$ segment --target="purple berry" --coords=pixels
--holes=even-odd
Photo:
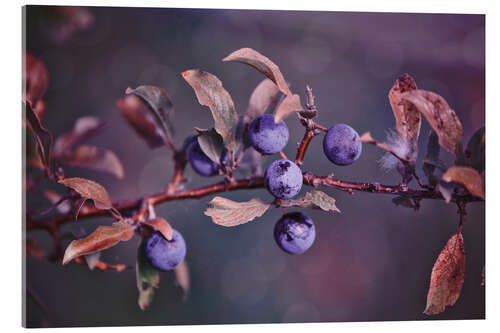
[[[303,182],[303,178],[301,170],[295,163],[287,160],[277,160],[270,164],[266,169],[264,177],[265,184],[270,193],[277,198],[282,199],[290,199],[300,192]]]
[[[195,139],[190,145],[187,150],[188,158],[193,169],[201,176],[210,177],[218,174],[219,169],[219,165],[210,159],[202,150],[198,142],[198,139]],[[226,151],[224,151],[221,157],[221,160],[227,161],[228,156]]]
[[[262,154],[273,154],[282,150],[287,144],[289,137],[289,131],[286,124],[282,121],[275,123],[274,119],[274,115],[269,114],[265,114],[253,120],[249,127],[248,132],[249,139],[253,147]]]
[[[290,254],[299,254],[303,253],[311,247],[315,239],[315,227],[311,218],[300,212],[294,212],[283,215],[277,222],[274,229],[274,237],[279,247],[286,252]]]
[[[160,232],[154,232],[146,241],[144,249],[146,256],[154,268],[164,271],[172,270],[180,264],[184,260],[186,253],[186,244],[181,234],[176,229],[172,229],[173,233],[172,240],[168,241]]]
[[[360,141],[358,141],[359,137],[358,133],[351,127],[345,124],[337,124],[329,129],[323,140],[323,150],[328,159],[337,165],[348,165],[354,163],[360,156],[362,149],[362,145]]]

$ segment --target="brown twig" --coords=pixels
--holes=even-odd
[[[179,152],[174,155],[175,163],[174,172],[171,183],[166,187],[165,191],[133,200],[113,203],[113,206],[117,213],[126,216],[126,212],[135,211],[131,219],[136,222],[144,218],[153,211],[155,206],[168,201],[191,199],[196,199],[222,192],[226,192],[243,189],[265,188],[263,176],[255,176],[248,178],[236,180],[229,174],[230,178],[228,182],[228,173],[224,181],[194,189],[183,189],[179,186],[184,182],[183,173],[187,163],[185,157]],[[409,197],[417,204],[423,199],[433,199],[444,200],[442,194],[434,189],[423,185],[417,177],[418,183],[424,188],[419,190],[408,188],[408,184],[392,185],[383,185],[379,183],[357,182],[348,182],[336,178],[332,175],[320,176],[305,171],[302,178],[305,185],[316,187],[323,186],[342,190],[352,194],[356,191],[362,192],[388,194]],[[298,148],[295,163],[301,166],[310,141],[322,131],[328,131],[325,127],[315,123],[313,119],[317,116],[317,111],[311,89],[307,87],[307,94],[306,109],[297,113],[300,121],[306,127],[306,132]],[[45,229],[53,236],[55,243],[55,256],[62,256],[61,237],[59,230],[61,225],[73,220],[73,213],[69,212],[53,217],[40,217],[34,218],[28,214],[26,226],[27,230]],[[451,201],[456,202],[465,211],[466,202],[485,201],[480,198],[469,194],[453,193]],[[79,219],[107,215],[109,211],[86,206],[80,213]],[[461,213],[460,229],[463,223],[464,214]]]

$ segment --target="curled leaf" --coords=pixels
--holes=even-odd
[[[152,267],[145,255],[144,247],[145,242],[141,242],[137,252],[136,273],[136,277],[137,287],[139,292],[138,303],[139,307],[144,311],[150,304],[152,302],[154,294],[154,289],[159,288],[160,278],[159,271]]]
[[[320,209],[325,211],[329,211],[341,213],[335,204],[336,200],[325,193],[319,190],[315,190],[306,193],[305,196],[299,199],[295,199],[287,200],[281,203],[281,207],[292,207],[307,208]]]
[[[256,69],[267,77],[275,83],[282,92],[286,95],[290,95],[292,94],[278,66],[268,58],[256,51],[250,48],[242,48],[232,53],[222,60],[225,61],[235,61],[246,64]]]
[[[190,288],[190,275],[188,266],[186,261],[184,259],[174,270],[176,280],[179,285],[182,289],[184,293],[184,299],[186,299],[188,293]]]
[[[460,295],[464,280],[465,264],[465,254],[463,237],[461,233],[457,233],[450,238],[436,261],[432,270],[429,290],[427,297],[427,304],[424,313],[428,315],[438,314],[444,311],[445,307],[454,305]]]
[[[173,133],[173,125],[172,120],[174,113],[173,103],[165,90],[159,87],[147,85],[143,85],[133,89],[129,87],[126,90],[126,95],[132,94],[141,98],[150,108],[153,112],[161,133],[165,140],[169,140]]]
[[[112,209],[112,204],[108,194],[105,188],[101,185],[93,181],[87,179],[75,177],[76,178],[68,178],[59,180],[58,182],[72,189],[81,195],[82,199],[92,199],[96,208],[101,209]]]
[[[131,94],[132,95],[127,95],[117,101],[116,103],[120,111],[129,124],[130,124],[138,135],[143,138],[151,149],[161,147],[165,145],[165,137],[151,109],[138,96]]]
[[[421,115],[413,104],[403,100],[401,97],[403,93],[416,89],[416,84],[413,78],[409,74],[404,74],[396,80],[394,85],[389,92],[388,96],[396,122],[396,131],[400,138],[407,142],[410,148],[410,152],[408,158],[411,161],[415,162],[417,157],[418,145],[418,140],[421,124]]]
[[[280,121],[285,119],[294,112],[297,112],[302,110],[303,109],[301,104],[299,95],[295,94],[291,95],[289,95],[285,97],[285,99],[281,102],[277,108],[275,115],[275,122],[277,123]]]
[[[154,219],[153,219],[141,222],[141,224],[150,227],[152,230],[160,232],[167,240],[172,240],[172,237],[173,233],[172,228],[168,222],[165,219],[161,218],[156,218]]]
[[[219,164],[221,159],[222,153],[224,149],[224,144],[221,136],[213,128],[209,130],[204,130],[198,129],[199,134],[197,139],[201,149],[212,161]]]
[[[422,113],[438,136],[440,146],[455,156],[461,149],[461,143],[463,132],[463,128],[461,123],[454,110],[452,110],[444,98],[437,94],[432,92],[417,89],[404,92],[401,96],[402,99],[411,103],[415,106],[418,111]]]
[[[210,108],[215,123],[214,128],[221,136],[226,147],[230,151],[237,151],[234,132],[238,123],[238,114],[236,113],[233,101],[229,93],[224,88],[221,81],[217,77],[210,73],[202,71],[198,69],[192,69],[182,73],[183,77],[194,90],[199,103]]]
[[[254,219],[263,215],[271,205],[270,203],[266,203],[260,200],[255,198],[247,202],[240,203],[221,197],[215,197],[208,203],[205,215],[210,216],[215,224],[216,224],[228,227],[235,226],[246,223]]]
[[[115,176],[119,179],[123,179],[124,175],[124,168],[119,158],[112,151],[94,146],[90,145],[80,145],[75,150],[64,157],[61,162],[67,165],[86,168],[93,170],[105,172]]]
[[[478,172],[474,169],[469,167],[457,166],[452,166],[443,174],[442,179],[447,182],[454,182],[464,186],[470,193],[483,199],[485,199],[485,188],[484,183],[481,177]]]
[[[131,239],[134,234],[135,227],[124,220],[114,223],[110,226],[99,226],[95,231],[85,238],[72,241],[66,249],[63,260],[63,265],[65,265],[75,258],[85,255],[104,250],[114,246],[121,241],[127,241]]]

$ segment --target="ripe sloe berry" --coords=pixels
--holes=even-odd
[[[274,115],[269,114],[265,114],[253,120],[249,127],[248,133],[251,144],[256,150],[263,154],[273,154],[282,150],[287,144],[289,137],[289,131],[287,126],[283,120],[275,124]]]
[[[265,184],[270,193],[277,198],[282,199],[289,199],[295,196],[301,189],[303,182],[303,178],[301,170],[296,164],[288,160],[282,160],[276,160],[267,167],[264,177]]]
[[[288,213],[282,216],[277,222],[274,229],[274,237],[279,247],[286,252],[290,254],[301,254],[311,247],[315,239],[315,227],[312,219],[308,216],[300,212],[291,212],[293,213]]]
[[[153,267],[160,270],[165,271],[172,270],[178,266],[184,259],[186,254],[186,244],[181,234],[176,229],[172,229],[173,233],[172,240],[168,241],[160,232],[154,232],[146,241],[144,250],[147,257]]]
[[[337,124],[329,129],[323,140],[323,150],[328,159],[337,165],[348,165],[354,163],[360,156],[362,149],[362,143],[358,141],[359,137],[358,133],[351,127],[345,124]]]

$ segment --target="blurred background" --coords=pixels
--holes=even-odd
[[[240,47],[252,47],[277,63],[293,90],[304,98],[305,84],[312,86],[320,113],[317,121],[326,127],[345,122],[361,133],[369,130],[375,138],[383,140],[395,121],[386,95],[398,76],[407,72],[415,78],[418,87],[438,93],[455,109],[464,126],[464,144],[485,121],[485,15],[466,15],[282,11],[167,9],[85,7],[72,14],[54,7],[30,6],[26,8],[26,51],[45,62],[50,76],[43,124],[56,135],[70,131],[77,117],[94,114],[107,122],[108,128],[89,142],[113,150],[122,161],[126,172],[123,180],[83,169],[65,169],[67,176],[81,176],[104,184],[113,200],[128,199],[163,190],[172,175],[173,165],[167,148],[150,150],[125,122],[115,104],[129,86],[156,85],[166,89],[174,102],[177,146],[197,127],[208,128],[213,122],[208,109],[199,105],[191,88],[179,73],[195,67],[215,74],[229,91],[240,114],[245,111],[250,93],[264,77],[254,69],[238,63],[224,63],[220,60]],[[27,299],[27,326],[94,326],[341,321],[362,321],[485,318],[484,287],[480,286],[485,254],[484,203],[470,203],[464,233],[467,257],[464,287],[457,303],[440,315],[429,317],[423,314],[433,264],[448,239],[456,230],[458,221],[457,208],[442,201],[422,201],[420,211],[393,205],[390,196],[361,193],[352,195],[332,189],[322,189],[336,199],[342,215],[313,210],[306,211],[316,223],[317,235],[314,245],[304,255],[290,256],[277,248],[271,232],[282,211],[274,208],[254,222],[233,228],[217,227],[203,212],[210,198],[163,203],[156,211],[183,234],[188,246],[187,259],[191,274],[191,291],[185,303],[171,273],[161,273],[161,284],[150,307],[144,312],[138,308],[135,270],[99,272],[73,263],[66,266],[30,258],[27,262],[27,284],[48,307],[45,314],[32,299]],[[360,159],[349,167],[334,167],[323,154],[320,136],[314,139],[305,157],[304,169],[322,175],[334,173],[339,179],[397,184],[401,176],[380,170],[377,161],[383,152],[365,144]],[[137,238],[102,253],[102,260],[135,266]],[[304,130],[294,116],[286,120],[292,136],[284,152],[293,157]],[[66,224],[62,231],[74,231],[82,226],[88,233],[101,224],[111,224],[111,218],[94,218]],[[272,200],[266,190],[236,191],[224,196],[241,202],[256,197]],[[198,177],[188,166],[189,187],[196,187],[222,180]],[[49,251],[52,243],[47,233],[40,231],[32,234]],[[430,128],[424,120],[420,138],[421,160]],[[49,204],[41,198],[27,198],[33,207],[42,209]],[[263,158],[264,167],[279,156]],[[450,163],[451,157],[442,151],[442,159]]]

